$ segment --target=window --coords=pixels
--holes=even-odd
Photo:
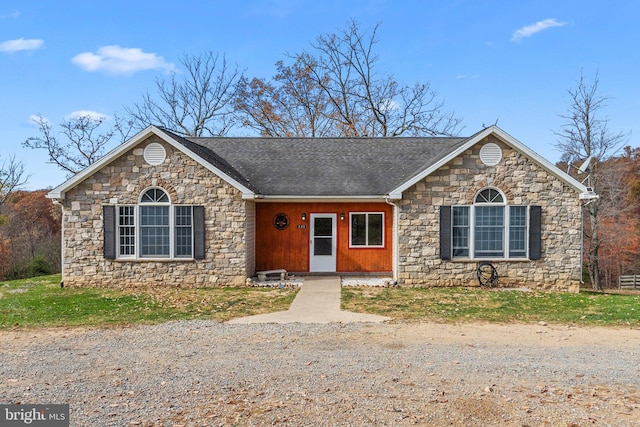
[[[474,234],[475,252],[475,257],[500,257],[504,256],[504,233],[505,229],[504,224],[505,206],[475,206],[475,230]]]
[[[169,258],[204,259],[204,210],[203,206],[179,205],[171,205],[168,194],[160,188],[151,188],[141,194],[138,205],[105,206],[105,258]],[[114,215],[116,220],[110,220]]]
[[[469,242],[469,233],[470,229],[469,218],[469,208],[467,207],[457,206],[453,208],[453,257],[467,257],[469,254],[470,243]]]
[[[509,235],[509,258],[524,258],[527,256],[526,252],[527,220],[527,206],[511,206],[509,209],[510,214]]]
[[[118,212],[118,228],[120,255],[123,256],[135,256],[135,206],[120,206]]]
[[[350,246],[355,247],[384,247],[384,213],[350,213]]]
[[[193,245],[193,206],[175,206],[175,257],[191,257]]]
[[[441,243],[440,248],[443,259],[457,258],[478,259],[504,258],[509,259],[539,259],[540,253],[540,208],[533,206],[510,206],[506,204],[504,195],[498,190],[494,188],[487,188],[477,194],[472,205],[441,207]],[[536,219],[533,226],[529,218],[533,218],[535,214]]]

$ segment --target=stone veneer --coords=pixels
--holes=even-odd
[[[128,287],[158,285],[188,287],[202,287],[244,285],[247,275],[252,275],[252,259],[247,260],[246,223],[253,210],[242,198],[240,192],[198,163],[155,136],[151,136],[103,168],[69,191],[63,201],[64,216],[63,221],[63,281],[66,286]],[[106,260],[103,255],[103,224],[102,213],[103,205],[136,204],[140,195],[146,188],[158,186],[168,193],[172,204],[205,205],[205,260]],[[165,161],[157,166],[148,165],[143,158],[144,147],[151,142],[157,142],[163,145],[167,153]]]
[[[243,200],[239,191],[187,156],[155,136],[151,136],[67,192],[64,201],[63,279],[65,286],[127,287],[144,286],[169,286],[196,287],[244,285],[247,277],[254,274],[254,202]],[[398,228],[399,232],[398,280],[402,286],[478,286],[475,274],[477,261],[452,260],[442,261],[439,255],[439,208],[443,205],[471,204],[476,193],[487,186],[499,188],[506,195],[508,204],[542,205],[542,259],[535,261],[494,261],[500,277],[500,286],[523,286],[540,289],[577,291],[580,279],[581,237],[580,233],[581,203],[575,190],[531,160],[493,137],[489,137],[439,169],[404,192],[403,199],[396,202],[399,208]],[[205,205],[205,260],[110,260],[103,257],[103,205],[136,204],[141,193],[152,186],[162,187],[169,194],[172,204]],[[485,166],[479,159],[479,149],[487,142],[496,142],[503,149],[503,158],[496,167]],[[160,142],[167,152],[167,159],[157,167],[147,164],[143,157],[143,148],[150,142]]]
[[[581,209],[577,191],[525,156],[494,138],[490,136],[404,192],[403,199],[397,202],[399,209],[399,265],[398,278],[401,284],[412,286],[477,286],[476,269],[477,261],[451,260],[441,260],[439,252],[439,208],[443,205],[472,205],[475,194],[480,190],[489,186],[501,189],[506,196],[508,204],[531,205],[542,205],[542,259],[534,261],[517,261],[493,260],[499,275],[499,286],[510,287],[521,287],[578,292],[581,268]],[[503,158],[497,166],[485,166],[479,158],[479,150],[486,142],[494,142],[503,149]]]

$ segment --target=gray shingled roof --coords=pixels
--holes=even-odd
[[[407,138],[401,137],[389,138],[183,138],[173,135],[184,146],[257,193],[268,196],[383,196],[435,163],[465,142],[469,138],[449,137]]]

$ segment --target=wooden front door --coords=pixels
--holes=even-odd
[[[311,224],[310,235],[310,272],[336,272],[337,251],[336,230],[336,226],[337,214],[310,214],[310,220]]]

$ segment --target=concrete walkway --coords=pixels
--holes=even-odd
[[[287,311],[271,313],[232,319],[226,322],[232,324],[269,323],[339,323],[362,322],[382,322],[391,318],[382,316],[349,312],[340,310],[341,294],[341,278],[336,276],[324,277],[305,277],[304,283],[290,307]]]

